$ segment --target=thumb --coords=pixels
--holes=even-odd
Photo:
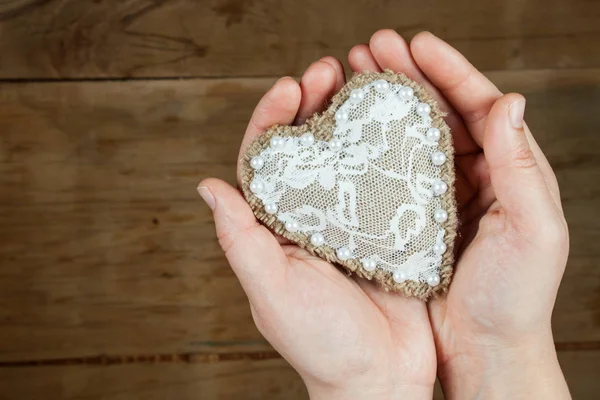
[[[538,225],[553,212],[554,205],[544,177],[525,134],[523,118],[526,100],[521,94],[510,93],[503,96],[495,102],[487,118],[483,142],[484,154],[489,166],[491,183],[498,201],[507,213],[513,223],[524,224],[529,227]]]
[[[258,223],[253,213],[240,192],[225,182],[218,179],[210,178],[202,181],[198,187],[198,192],[213,212],[218,240],[234,272],[240,281],[246,293],[255,306],[260,306],[260,299],[266,299],[265,293],[271,293],[282,286],[283,274],[287,259],[278,242],[268,229]]]

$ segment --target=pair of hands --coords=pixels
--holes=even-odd
[[[390,70],[401,72],[426,87],[447,114],[446,121],[452,130],[455,148],[456,186],[460,225],[455,276],[446,296],[426,302],[385,292],[367,280],[350,278],[329,264],[275,235],[258,223],[240,192],[222,181],[210,178],[200,183],[199,192],[213,211],[219,242],[249,298],[252,315],[261,333],[303,377],[312,399],[352,399],[431,398],[437,373],[447,398],[528,398],[561,399],[570,397],[556,357],[550,325],[551,313],[568,254],[568,232],[561,206],[558,185],[552,169],[523,120],[525,100],[520,94],[503,94],[456,50],[430,33],[418,33],[409,44],[392,30],[382,30],[373,35],[368,45],[354,46],[347,59],[354,72]],[[254,111],[242,143],[240,155],[255,138],[274,124],[300,124],[315,112],[322,111],[330,97],[346,83],[343,65],[334,57],[325,57],[309,66],[299,84],[291,78],[282,78],[266,93]]]

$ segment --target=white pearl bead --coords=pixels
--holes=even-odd
[[[310,241],[313,246],[322,246],[325,242],[325,238],[323,234],[318,232],[313,234],[312,234],[310,238]]]
[[[397,283],[401,283],[407,280],[407,275],[405,271],[395,271],[392,276],[393,280]]]
[[[384,93],[388,92],[390,88],[390,83],[385,80],[379,80],[375,82],[374,87],[376,91],[380,93]]]
[[[297,232],[300,228],[299,223],[295,221],[289,221],[285,223],[285,229],[290,232]]]
[[[267,214],[271,214],[272,215],[278,212],[278,208],[277,204],[273,203],[268,203],[264,205],[264,209]]]
[[[313,145],[315,141],[314,135],[310,133],[306,133],[300,137],[300,144],[308,147]]]
[[[265,186],[264,184],[261,180],[255,179],[250,183],[250,191],[253,193],[258,194],[262,192],[265,188]]]
[[[432,287],[436,287],[440,282],[440,276],[436,274],[435,274],[427,277],[427,281],[428,285]]]
[[[270,139],[270,146],[274,149],[280,149],[284,147],[285,143],[285,139],[281,137],[277,136],[275,136]]]
[[[426,136],[428,140],[436,142],[439,141],[441,134],[439,129],[437,128],[431,128],[427,131]]]
[[[434,194],[439,196],[440,195],[445,194],[448,188],[448,187],[446,183],[440,180],[437,181],[433,183],[433,190]]]
[[[407,101],[412,99],[414,94],[414,90],[411,87],[405,86],[401,88],[399,92],[399,96],[402,100]]]
[[[375,260],[371,259],[367,259],[362,262],[363,267],[366,271],[371,272],[375,270],[377,266],[377,264]]]
[[[253,169],[257,170],[261,169],[264,165],[264,160],[263,158],[259,156],[256,156],[251,159],[250,164]]]
[[[440,241],[435,244],[434,243],[433,249],[434,253],[438,254],[439,255],[444,254],[447,248],[445,244],[445,243]]]
[[[434,214],[434,218],[438,223],[442,223],[446,221],[448,218],[448,214],[445,210],[441,209],[437,209]]]
[[[349,248],[345,247],[338,248],[336,252],[338,259],[343,260],[341,261],[348,260],[351,256],[351,252]]]
[[[416,108],[416,113],[424,117],[429,115],[431,111],[431,107],[428,104],[424,103],[419,103]]]
[[[350,95],[350,100],[351,102],[356,104],[362,102],[364,99],[365,95],[362,90],[358,89],[354,90],[353,90]]]
[[[345,110],[341,109],[336,112],[335,117],[336,121],[341,123],[346,122],[349,120],[349,113]]]
[[[341,150],[342,150],[344,144],[342,140],[338,138],[333,138],[329,143],[329,147],[331,151],[337,152]]]
[[[446,160],[446,155],[442,152],[436,152],[432,154],[432,163],[437,166],[439,166],[443,164]]]

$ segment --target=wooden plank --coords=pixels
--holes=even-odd
[[[41,398],[52,399],[122,400],[143,398],[148,400],[171,399],[185,400],[197,399],[208,400],[245,399],[308,399],[303,382],[294,370],[283,360],[239,361],[210,364],[132,364],[108,366],[97,365],[83,366],[53,366],[22,368],[0,368],[0,399],[20,400]],[[597,378],[597,367],[600,363],[600,351],[586,352],[559,352],[559,359],[573,397],[579,400],[596,399],[600,388],[600,382]],[[437,382],[434,394],[434,400],[445,399]]]
[[[3,84],[0,88],[0,251],[0,361],[36,360],[83,356],[193,352],[258,351],[269,349],[253,325],[245,297],[217,246],[209,211],[196,196],[195,188],[200,178],[214,174],[233,182],[238,145],[253,105],[274,80],[268,79],[228,79],[216,80]],[[594,267],[599,258],[600,224],[592,216],[598,213],[600,190],[594,183],[600,179],[596,150],[600,144],[595,128],[600,125],[600,115],[592,111],[600,99],[600,70],[502,72],[490,75],[503,88],[522,91],[529,97],[527,119],[557,171],[572,235],[572,253],[554,317],[555,338],[559,342],[600,341],[598,289],[600,285],[600,271]]]
[[[303,382],[294,370],[283,359],[264,361],[241,361],[212,364],[175,364],[143,365],[137,364],[109,366],[60,366],[24,368],[0,368],[0,399],[48,399],[125,400],[134,399],[157,400],[169,399],[186,400],[221,400],[304,399],[308,398]]]
[[[600,380],[598,380],[598,365],[600,365],[600,352],[594,351],[592,352],[559,352],[559,360],[573,399],[584,400],[592,400],[597,399],[600,392]]]
[[[315,59],[327,55],[344,58],[353,44],[366,42],[374,31],[383,27],[393,28],[408,38],[421,30],[430,30],[443,37],[460,50],[480,68],[487,70],[549,68],[580,68],[600,66],[600,53],[596,51],[600,42],[600,3],[586,0],[493,0],[475,3],[469,0],[416,2],[379,0],[335,1],[308,0],[303,2],[220,0],[199,2],[192,0],[116,0],[85,2],[74,0],[14,0],[0,4],[0,79],[23,79],[194,76],[198,77],[298,75]]]
[[[182,351],[214,351],[217,339],[220,352],[223,345],[236,351],[268,348],[253,325],[245,297],[216,243],[211,215],[196,195],[196,184],[202,176],[217,175],[233,181],[238,144],[252,108],[268,82],[217,82],[164,82],[125,84],[57,84],[5,85],[0,88],[1,127],[0,146],[0,263],[3,267],[0,273],[0,337],[13,343],[0,346],[0,357],[3,361],[108,354],[171,353]]]

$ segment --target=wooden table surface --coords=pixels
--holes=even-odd
[[[571,234],[571,255],[553,318],[554,333],[560,359],[575,399],[597,399],[600,388],[600,87],[600,2],[581,0],[396,1],[380,0],[321,1],[189,0],[0,0],[0,399],[307,399],[300,377],[271,349],[254,327],[246,298],[217,245],[210,212],[195,193],[198,180],[213,175],[234,182],[237,149],[252,109],[263,93],[282,75],[300,76],[309,63],[326,54],[343,58],[353,44],[365,42],[376,29],[390,26],[407,38],[421,30],[431,30],[458,48],[504,91],[519,91],[528,98],[527,121],[556,171]]]

